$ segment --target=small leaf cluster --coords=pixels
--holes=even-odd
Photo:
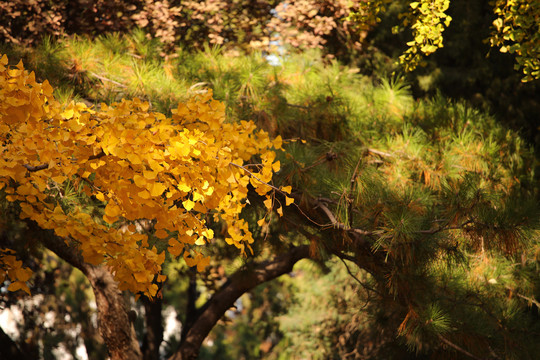
[[[7,249],[0,249],[0,283],[3,283],[8,277],[11,281],[8,290],[11,291],[23,290],[30,295],[30,291],[26,283],[32,275],[32,271],[28,268],[24,267],[22,261],[17,259],[13,250]]]
[[[412,71],[420,64],[424,55],[430,55],[439,48],[443,47],[443,39],[442,34],[445,28],[449,26],[452,18],[445,13],[448,9],[450,0],[424,0],[417,2],[411,2],[410,5],[412,12],[403,22],[406,27],[410,22],[414,38],[412,41],[407,42],[408,48],[399,58],[401,64],[403,64],[405,71]]]
[[[523,82],[531,81],[540,77],[540,24],[539,20],[540,14],[540,1],[534,1],[520,0],[502,1],[500,0],[495,3],[494,12],[498,17],[493,21],[494,30],[490,39],[491,46],[498,47],[501,52],[515,54],[516,58],[515,70],[521,70],[524,76]]]

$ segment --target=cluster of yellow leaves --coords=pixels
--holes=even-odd
[[[445,13],[448,9],[450,0],[422,0],[409,3],[412,10],[411,15],[405,17],[404,24],[406,27],[410,22],[414,38],[412,41],[407,42],[408,48],[400,57],[400,62],[404,67],[406,71],[413,71],[422,61],[423,56],[432,54],[439,48],[443,47],[443,39],[442,34],[445,28],[448,27],[451,21],[451,17]]]
[[[229,123],[225,121],[224,105],[207,93],[178,106],[170,119],[161,113],[150,111],[148,103],[135,99],[93,109],[81,103],[72,103],[63,108],[53,97],[53,90],[47,81],[38,84],[33,73],[28,73],[20,62],[16,68],[9,68],[5,54],[0,61],[0,187],[7,195],[7,199],[20,205],[22,218],[29,218],[45,229],[51,229],[70,245],[76,245],[87,262],[94,264],[105,263],[112,271],[121,288],[154,297],[158,288],[155,283],[166,279],[160,272],[166,254],[149,245],[149,237],[167,244],[169,253],[174,256],[183,256],[187,264],[202,270],[210,260],[204,255],[201,246],[212,241],[214,234],[208,226],[210,221],[225,221],[229,236],[225,240],[243,251],[254,241],[247,223],[238,216],[247,202],[248,186],[252,186],[258,194],[270,199],[274,188],[269,184],[273,175],[280,167],[271,148],[282,149],[281,137],[271,140],[266,132],[257,130],[252,122]],[[54,190],[67,180],[83,188],[87,195],[103,203],[104,211],[102,219],[93,217],[82,208],[63,209]],[[153,224],[148,234],[137,231],[137,225],[142,219]],[[256,156],[261,160],[255,164],[247,162]]]
[[[516,60],[515,69],[522,71],[525,76],[522,80],[524,82],[531,81],[540,78],[540,1],[518,0],[499,0],[495,2],[494,12],[498,18],[493,21],[494,31],[490,39],[491,45],[499,47],[501,52],[507,52],[515,54]]]
[[[32,274],[31,270],[27,268],[24,268],[21,260],[17,260],[14,251],[7,249],[0,249],[0,284],[4,282],[7,276],[11,281],[11,282],[7,290],[12,291],[23,290],[29,294],[31,293],[26,283],[30,278]]]

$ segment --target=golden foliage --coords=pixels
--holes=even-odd
[[[166,253],[149,244],[163,244],[172,256],[183,256],[187,264],[202,270],[210,260],[204,255],[204,245],[212,242],[214,232],[208,227],[209,221],[224,221],[230,235],[225,241],[243,251],[254,241],[246,222],[239,216],[245,204],[249,185],[269,200],[273,187],[268,184],[279,167],[272,149],[281,149],[281,137],[272,141],[264,131],[258,131],[252,122],[229,123],[225,121],[224,104],[212,99],[211,91],[178,105],[171,118],[150,110],[150,105],[137,99],[91,108],[82,103],[70,103],[64,108],[53,98],[53,89],[48,82],[37,83],[33,72],[28,74],[21,61],[14,69],[7,66],[8,58],[4,54],[0,62],[0,187],[7,195],[7,200],[18,203],[21,210],[20,217],[34,220],[42,229],[51,229],[69,245],[77,244],[85,261],[94,264],[107,264],[123,290],[155,296],[158,288],[155,283],[166,279],[160,274]],[[63,207],[57,190],[64,181],[69,181],[105,208],[102,217],[95,217],[81,205],[71,209]],[[13,282],[12,288],[23,288],[28,274],[9,252],[1,252],[0,259],[1,276],[9,276]],[[137,231],[137,225],[143,219],[153,225],[148,234]],[[256,155],[260,157],[260,164],[245,164]]]

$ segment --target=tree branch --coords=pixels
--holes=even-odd
[[[23,164],[23,165],[27,170],[31,172],[35,172],[49,168],[49,164],[42,164],[34,166],[29,165],[27,164]],[[88,159],[88,161],[97,159],[102,157],[106,155],[102,150],[101,152],[95,155],[90,156]]]
[[[180,346],[169,360],[193,360],[197,358],[198,352],[205,338],[218,321],[240,296],[254,288],[258,285],[269,281],[292,271],[293,266],[300,260],[309,257],[309,246],[304,245],[293,248],[286,253],[276,257],[272,260],[267,261],[256,264],[248,269],[243,269],[234,273],[229,279],[212,297],[202,309],[201,313],[187,332],[185,337],[181,341]]]
[[[482,359],[472,354],[466,350],[462,348],[440,335],[438,335],[438,337],[442,342],[460,352],[473,359],[478,360],[482,360]]]
[[[373,234],[372,232],[360,229],[354,228],[352,228],[342,223],[338,222],[333,214],[323,202],[317,201],[316,206],[322,210],[328,218],[330,220],[331,224],[334,228],[340,229],[345,231],[355,233],[355,234],[368,236]]]

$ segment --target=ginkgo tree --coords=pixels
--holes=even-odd
[[[221,221],[227,230],[225,241],[245,254],[254,240],[247,223],[239,215],[248,202],[247,195],[250,188],[266,198],[265,204],[268,208],[277,207],[281,214],[281,202],[274,196],[277,191],[284,206],[293,202],[286,194],[290,187],[278,188],[271,185],[272,175],[281,168],[274,151],[282,148],[281,136],[272,141],[266,132],[257,130],[252,122],[233,123],[225,121],[224,104],[212,99],[211,91],[198,96],[172,110],[171,118],[150,110],[150,104],[136,99],[92,108],[80,102],[63,106],[53,97],[53,89],[47,81],[37,83],[34,73],[25,70],[21,61],[16,67],[9,67],[5,54],[0,61],[0,187],[6,199],[19,209],[20,217],[36,228],[54,232],[42,243],[67,261],[82,269],[96,291],[108,284],[114,286],[113,290],[102,296],[96,293],[96,302],[109,302],[109,319],[101,313],[100,321],[105,324],[119,315],[112,302],[120,289],[151,298],[158,295],[158,285],[167,278],[161,272],[167,253],[174,257],[183,256],[187,265],[203,270],[209,261],[204,248],[212,243],[214,236],[210,223]],[[9,290],[31,292],[26,284],[33,272],[23,266],[13,250],[3,248],[0,253],[0,281],[10,280]],[[103,209],[98,217],[83,205],[68,208],[62,205],[62,188],[66,182],[82,190],[94,205]],[[138,356],[110,342],[126,342],[112,329],[101,331],[113,358],[134,358]]]

